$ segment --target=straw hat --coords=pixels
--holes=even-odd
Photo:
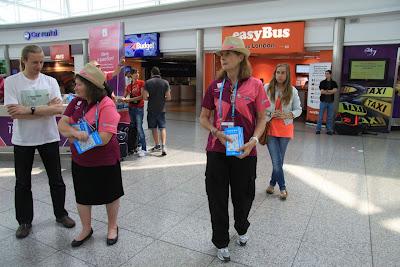
[[[104,89],[105,75],[100,69],[89,63],[87,63],[84,67],[79,73],[77,72],[74,73],[82,77],[91,82],[98,87],[102,89]]]
[[[243,40],[237,37],[229,36],[225,38],[223,44],[222,43],[222,48],[218,51],[215,53],[219,56],[222,51],[235,51],[241,53],[247,57],[249,57],[250,53],[250,52],[245,46]]]

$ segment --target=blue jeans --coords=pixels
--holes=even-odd
[[[129,107],[129,113],[131,121],[131,127],[136,127],[138,134],[139,144],[141,144],[141,146],[142,150],[146,151],[146,141],[144,132],[142,124],[143,122],[144,112],[144,108],[141,108]]]
[[[280,190],[286,190],[283,168],[284,157],[290,138],[280,137],[268,136],[267,143],[268,150],[272,161],[273,169],[270,182],[270,186],[274,186],[278,183]]]
[[[318,121],[316,130],[319,131],[321,131],[321,127],[323,119],[323,115],[326,108],[327,112],[326,125],[328,133],[329,132],[333,132],[333,119],[334,105],[333,101],[332,103],[324,102],[320,102],[319,118]]]

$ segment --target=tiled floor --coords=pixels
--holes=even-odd
[[[93,207],[93,237],[79,249],[70,248],[70,242],[79,230],[80,226],[70,229],[63,228],[55,223],[46,175],[40,160],[35,161],[32,179],[35,211],[32,234],[24,240],[16,240],[15,235],[16,224],[14,206],[14,175],[12,155],[0,154],[0,266],[241,266],[400,266],[400,132],[363,137],[315,135],[313,128],[297,122],[296,137],[289,145],[286,158],[285,170],[289,196],[286,202],[281,202],[276,194],[271,196],[264,193],[271,170],[271,163],[265,147],[259,146],[256,196],[251,213],[249,233],[250,241],[246,247],[238,247],[233,241],[237,238],[232,219],[232,208],[230,204],[231,224],[231,264],[222,264],[215,257],[216,251],[211,242],[211,227],[204,184],[206,132],[194,121],[193,114],[170,114],[168,122],[168,156],[149,155],[143,159],[131,155],[122,164],[125,194],[122,200],[119,216],[120,238],[115,246],[107,247],[105,243],[106,233],[106,215],[104,206]],[[66,207],[71,216],[79,222],[75,207],[69,155],[62,155],[63,176],[67,187]]]

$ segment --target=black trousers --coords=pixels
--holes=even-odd
[[[235,157],[228,157],[223,153],[211,152],[207,152],[206,181],[206,189],[208,197],[212,228],[212,242],[218,248],[223,248],[228,246],[229,242],[229,219],[228,210],[229,184],[231,189],[231,197],[234,210],[234,226],[239,235],[245,234],[250,225],[248,217],[255,195],[255,185],[257,157],[247,157],[243,159],[239,159]]]
[[[33,203],[31,187],[31,174],[35,150],[37,149],[44,165],[48,176],[54,213],[57,219],[68,214],[64,207],[65,201],[65,196],[66,188],[61,175],[61,169],[59,149],[59,142],[54,142],[36,146],[22,146],[14,145],[14,151],[15,173],[16,178],[15,195],[15,200],[16,218],[19,224],[30,224],[33,219]]]

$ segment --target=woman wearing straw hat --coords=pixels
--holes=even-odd
[[[76,85],[75,90],[77,97],[73,99],[66,109],[58,124],[60,133],[69,139],[72,156],[72,174],[74,185],[77,207],[82,225],[82,229],[80,233],[71,243],[72,247],[77,247],[81,245],[90,238],[93,233],[91,226],[91,206],[106,204],[106,208],[108,217],[108,233],[106,241],[107,245],[112,245],[116,243],[118,239],[118,233],[117,218],[119,206],[119,198],[124,194],[123,190],[121,173],[119,145],[116,136],[118,123],[120,116],[116,110],[114,102],[107,96],[107,92],[104,73],[101,70],[90,64],[86,64],[84,68],[75,77]],[[83,141],[88,140],[88,134],[84,131],[79,131],[70,124],[87,123],[93,131],[97,131],[102,142],[101,144],[80,154],[72,143],[76,140]]]
[[[243,247],[248,240],[247,232],[249,225],[248,217],[255,194],[256,164],[257,160],[255,147],[258,142],[258,137],[262,134],[266,124],[265,111],[269,104],[261,81],[251,76],[252,71],[248,58],[251,52],[246,49],[242,40],[235,37],[225,37],[221,50],[217,52],[220,58],[222,68],[216,80],[212,82],[208,88],[203,100],[200,122],[203,127],[210,131],[207,147],[206,185],[213,232],[212,241],[217,248],[217,257],[223,261],[230,261],[230,256],[228,248],[229,240],[229,225],[228,208],[229,186],[230,184],[232,202],[234,209],[235,228],[239,236],[237,243]],[[236,157],[226,156],[225,141],[233,141],[225,135],[223,129],[232,126],[239,126],[243,128],[244,140],[244,146],[238,149],[243,153]],[[212,111],[214,111],[213,121],[210,120]]]

